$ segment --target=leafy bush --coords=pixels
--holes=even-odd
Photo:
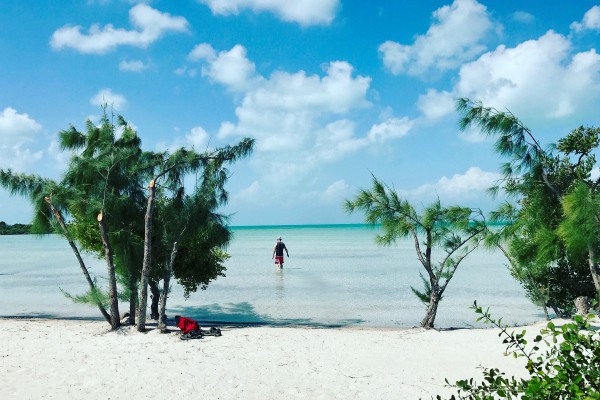
[[[451,386],[458,389],[458,393],[451,396],[450,400],[465,399],[473,400],[516,399],[531,400],[536,399],[553,400],[566,399],[581,400],[600,399],[600,331],[591,327],[590,322],[595,316],[575,316],[573,322],[558,326],[551,322],[533,339],[533,346],[527,346],[528,342],[525,338],[525,329],[521,333],[509,332],[501,319],[497,321],[492,318],[488,310],[484,310],[475,303],[472,307],[480,316],[477,320],[501,328],[500,337],[504,336],[503,343],[507,345],[507,352],[516,358],[523,357],[527,359],[526,368],[530,377],[523,379],[507,378],[506,374],[495,368],[484,368],[484,380],[478,383],[471,379],[460,380]],[[546,344],[546,351],[541,353],[540,346]],[[435,398],[441,400],[439,395]]]

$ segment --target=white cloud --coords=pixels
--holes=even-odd
[[[597,107],[600,96],[600,57],[594,49],[573,54],[571,43],[565,36],[549,31],[536,40],[528,40],[511,49],[501,44],[493,51],[485,53],[476,60],[461,67],[458,78],[451,92],[438,92],[431,89],[419,98],[419,107],[426,117],[440,117],[453,111],[449,99],[463,97],[482,101],[484,105],[502,110],[509,110],[524,120],[531,121],[545,119],[552,119],[582,115]],[[480,140],[475,136],[467,135],[462,138]]]
[[[442,177],[436,183],[423,185],[414,190],[406,191],[405,195],[412,198],[432,200],[438,197],[444,202],[474,199],[484,195],[487,189],[495,184],[503,176],[495,172],[482,171],[479,167],[471,167],[463,174],[455,174],[451,177]]]
[[[320,77],[316,75],[308,76],[303,70],[296,73],[278,72],[273,73],[271,77],[257,88],[247,94],[242,104],[243,108],[247,109],[251,108],[257,111],[264,110],[275,110],[279,112],[298,112],[316,114],[324,112],[338,114],[347,112],[354,108],[362,108],[369,104],[365,97],[371,81],[368,77],[357,76],[355,79],[352,75],[353,68],[350,64],[340,61],[330,62],[325,67],[326,76]]]
[[[298,23],[303,26],[314,25],[327,25],[331,23],[339,6],[339,0],[198,0],[202,3],[207,5],[211,10],[213,14],[220,15],[236,15],[245,9],[249,9],[255,12],[271,12],[280,18],[285,21]]]
[[[367,97],[372,78],[354,74],[353,66],[344,61],[334,61],[323,65],[323,73],[310,75],[303,71],[292,72],[276,71],[267,77],[260,75],[240,44],[227,51],[217,51],[207,44],[202,44],[195,47],[189,55],[190,60],[202,61],[203,75],[233,92],[237,106],[235,112],[237,119],[221,123],[217,137],[227,141],[244,136],[256,138],[255,154],[248,164],[259,176],[251,187],[235,196],[236,203],[252,202],[254,198],[261,198],[261,204],[279,204],[283,201],[288,205],[308,201],[321,202],[327,198],[333,199],[344,187],[341,181],[326,190],[320,189],[320,177],[326,165],[331,164],[371,146],[379,146],[388,141],[397,139],[407,134],[413,126],[413,121],[388,115],[379,123],[372,126],[368,132],[357,132],[357,124],[353,119],[354,114],[372,106]],[[283,183],[287,187],[296,187],[302,194],[291,199],[280,188]]]
[[[148,67],[145,63],[139,60],[126,61],[124,60],[119,63],[119,69],[123,71],[136,72],[140,72],[144,70]]]
[[[387,41],[380,45],[379,50],[383,57],[384,65],[394,74],[400,74],[405,73],[416,76],[422,76],[434,71],[443,71],[456,68],[466,61],[470,60],[485,51],[485,46],[481,43],[483,38],[490,32],[493,26],[485,6],[474,0],[454,0],[452,5],[440,7],[433,14],[434,22],[425,34],[417,37],[413,45],[405,45],[392,41]]]
[[[0,168],[10,168],[19,171],[23,171],[30,165],[41,158],[43,152],[34,150],[30,147],[35,145],[38,139],[38,136],[42,129],[41,125],[27,114],[23,113],[19,113],[14,109],[9,107],[0,112]]]
[[[600,30],[600,5],[594,6],[584,14],[583,20],[580,22],[573,22],[570,26],[573,31],[580,32],[586,30]]]
[[[210,44],[206,43],[202,43],[195,46],[193,50],[188,54],[188,58],[193,61],[203,60],[212,61],[216,58],[216,52]]]
[[[368,133],[368,139],[373,142],[384,142],[391,139],[396,139],[405,136],[413,126],[414,122],[406,117],[401,118],[390,118],[381,123],[372,125]]]
[[[418,108],[426,118],[433,119],[440,118],[454,111],[456,100],[453,94],[446,91],[442,91],[440,92],[434,89],[429,89],[425,95],[420,95],[418,101]]]
[[[254,64],[246,58],[245,48],[238,45],[228,52],[222,52],[203,68],[204,73],[231,90],[243,91],[244,95],[240,104],[236,109],[237,123],[229,122],[223,123],[219,132],[221,138],[234,135],[239,136],[252,136],[258,139],[257,146],[259,151],[273,151],[284,147],[289,150],[298,150],[304,148],[309,138],[319,131],[321,120],[326,116],[346,113],[353,109],[368,107],[370,103],[366,99],[366,94],[371,82],[370,78],[361,76],[353,77],[353,69],[350,64],[340,61],[332,62],[325,66],[326,75],[322,77],[315,75],[309,76],[303,71],[292,73],[280,71],[274,72],[268,79],[256,74],[254,70]]]
[[[28,114],[19,114],[15,109],[8,107],[3,110],[0,114],[0,144],[5,145],[13,143],[15,139],[21,138],[26,142],[32,140],[31,135],[40,131],[42,126],[37,122],[29,117]]]
[[[193,127],[190,131],[186,136],[186,140],[187,144],[194,147],[198,151],[203,151],[207,147],[209,142],[210,136],[202,127]]]
[[[261,204],[263,196],[263,190],[260,183],[257,181],[253,181],[250,185],[242,189],[238,192],[232,195],[232,201],[241,201],[246,203],[255,204]]]
[[[246,49],[242,46],[238,44],[228,51],[222,51],[217,54],[215,50],[209,44],[203,43],[196,46],[188,56],[191,60],[204,60],[208,62],[207,65],[202,67],[202,76],[208,77],[215,82],[219,83],[227,87],[233,91],[239,92],[247,90],[258,81],[262,79],[256,75],[255,66],[246,56]]]
[[[306,191],[301,193],[296,200],[304,204],[309,204],[314,206],[318,205],[319,208],[334,205],[338,208],[349,194],[350,187],[343,178],[332,183],[324,189],[320,188],[316,190]]]
[[[349,185],[343,179],[332,183],[332,184],[327,187],[320,197],[323,202],[332,204],[341,204],[343,200],[347,195],[349,190]]]
[[[527,12],[523,11],[517,11],[512,14],[512,19],[515,21],[525,24],[529,24],[534,22],[535,20],[535,16]]]
[[[191,128],[185,135],[181,135],[179,128],[174,128],[174,136],[172,136],[170,142],[165,141],[157,142],[156,147],[157,151],[165,151],[174,152],[183,147],[188,148],[192,147],[197,151],[202,151],[207,150],[210,142],[211,136],[205,129],[200,126]]]
[[[113,108],[118,111],[122,110],[126,103],[126,98],[121,94],[115,93],[110,89],[106,88],[101,90],[94,96],[90,99],[90,103],[94,105],[101,106],[107,105]]]
[[[526,41],[513,48],[499,47],[495,50],[481,56],[478,60],[463,66],[460,71],[460,78],[455,88],[457,96],[481,100],[484,104],[502,109],[508,109],[522,118],[526,115],[554,118],[569,116],[590,107],[600,95],[600,57],[594,49],[571,56],[571,43],[562,35],[550,31],[537,40]]]
[[[347,119],[343,119],[328,124],[317,133],[316,141],[311,156],[306,160],[310,163],[316,163],[320,161],[333,161],[338,159],[347,154],[352,153],[364,147],[369,143],[365,138],[357,138],[355,135],[355,123]]]
[[[143,3],[135,6],[129,11],[129,17],[132,24],[136,29],[132,30],[116,28],[111,24],[101,27],[97,24],[91,26],[88,33],[82,33],[82,27],[66,25],[54,32],[50,41],[51,46],[56,50],[71,48],[83,53],[96,54],[104,54],[119,46],[124,45],[145,48],[160,38],[168,31],[183,32],[188,31],[188,21],[183,17],[178,17],[163,13]]]

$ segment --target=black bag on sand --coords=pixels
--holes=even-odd
[[[182,334],[180,337],[181,340],[200,339],[201,339],[205,336],[213,336],[217,337],[222,336],[221,330],[218,328],[212,327],[211,326],[209,330],[204,330],[200,328],[195,330],[190,331],[187,333]]]

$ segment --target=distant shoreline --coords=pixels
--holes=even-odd
[[[374,228],[372,229],[380,228],[382,224],[371,225],[373,224],[357,223],[352,223],[348,224],[294,224],[272,225],[234,225],[228,226],[232,229],[237,229],[241,230],[250,229],[297,229],[320,228]],[[500,226],[505,226],[509,224],[508,222],[499,222],[497,223],[491,223],[487,225],[490,226],[495,227]]]
[[[362,223],[351,223],[347,224],[333,223],[331,224],[283,224],[279,225],[277,224],[255,225],[230,225],[229,228],[237,230],[260,229],[299,229],[322,228],[371,228],[375,229],[382,226],[379,224],[374,225]],[[11,235],[21,235],[34,234],[29,231],[32,225],[24,224],[14,224],[12,225],[6,225],[6,227],[25,227],[28,231],[21,231],[10,233],[3,233],[4,231],[0,230],[0,236]],[[509,223],[502,222],[500,223],[496,223],[488,224],[488,226],[504,226]],[[52,232],[48,232],[40,235],[51,234],[55,234]]]
[[[11,235],[16,235],[31,234],[32,225],[26,224],[19,224],[21,223],[13,224],[8,224],[4,221],[0,221],[0,236]]]

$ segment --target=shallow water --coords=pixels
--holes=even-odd
[[[280,324],[305,324],[318,326],[353,325],[381,327],[416,327],[424,316],[425,306],[413,295],[410,286],[421,288],[420,269],[412,241],[401,241],[390,247],[378,247],[374,241],[376,230],[362,225],[340,226],[234,227],[234,238],[228,250],[231,256],[227,263],[226,275],[211,283],[207,290],[194,293],[186,300],[180,287],[174,284],[168,305],[168,315],[182,314],[209,323]],[[88,287],[67,242],[62,237],[0,236],[0,316],[39,316],[69,318],[99,318],[99,311],[93,307],[75,304],[63,296],[61,289],[74,294],[84,293]],[[469,308],[475,300],[509,324],[532,322],[543,318],[542,311],[527,299],[522,288],[510,275],[505,265],[506,261],[501,253],[478,249],[464,260],[452,280],[440,305],[436,322],[437,327],[461,327],[475,325],[476,315]],[[283,270],[276,270],[271,256],[276,237],[281,235],[290,253]],[[106,286],[105,263],[88,255],[85,261],[100,284]],[[126,311],[127,305],[122,303],[121,312]]]

